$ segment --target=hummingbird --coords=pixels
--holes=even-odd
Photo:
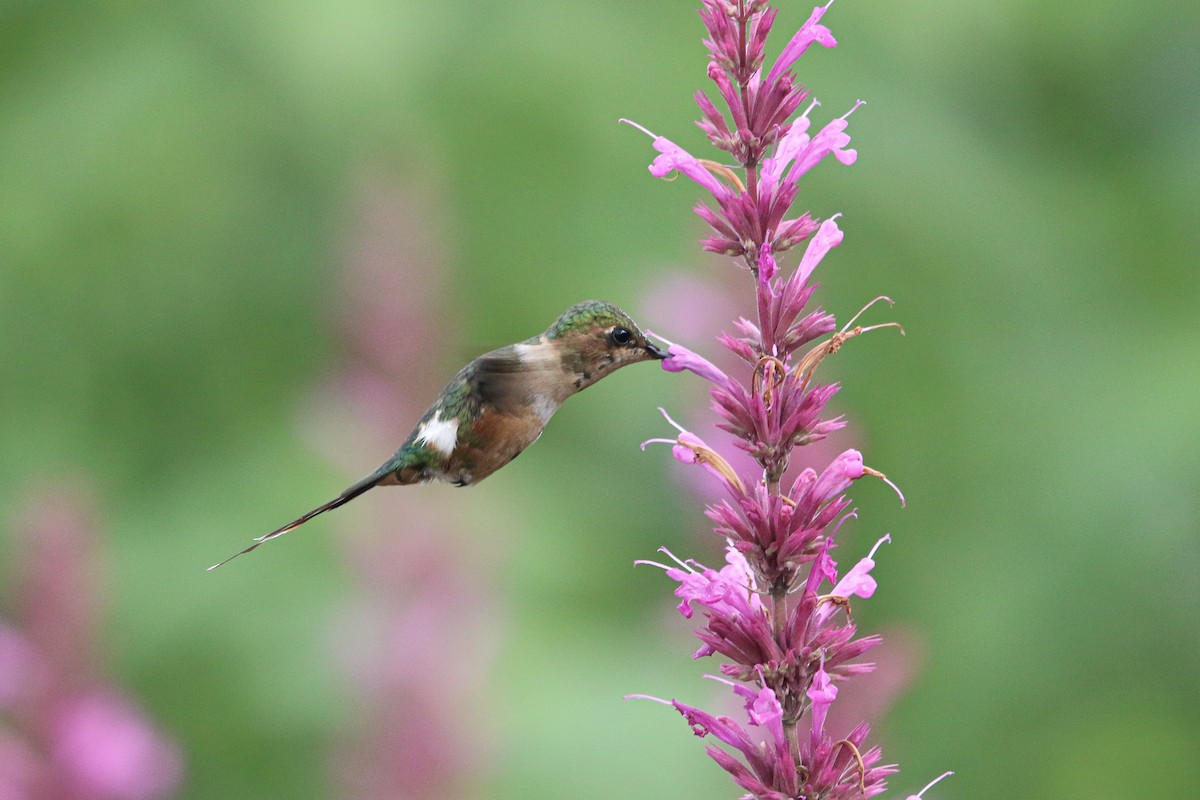
[[[452,378],[394,455],[373,472],[345,489],[341,494],[283,526],[255,539],[253,544],[208,569],[213,569],[301,526],[314,517],[341,506],[377,486],[406,485],[438,481],[464,487],[477,483],[513,460],[540,437],[547,423],[566,399],[627,364],[669,357],[667,352],[650,341],[625,312],[605,301],[589,300],[570,306],[542,333],[527,340],[490,351],[472,360]]]

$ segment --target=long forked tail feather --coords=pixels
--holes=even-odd
[[[281,527],[255,539],[253,544],[225,559],[207,568],[210,572],[238,557],[254,550],[264,543],[287,533],[302,525],[313,518],[327,511],[337,508],[362,494],[377,485],[387,473],[375,472],[345,490],[337,497],[321,505],[289,523]]]

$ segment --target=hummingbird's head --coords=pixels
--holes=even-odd
[[[616,306],[602,301],[590,300],[571,306],[549,327],[543,336],[545,341],[557,350],[563,370],[571,377],[576,391],[585,388],[611,372],[627,364],[668,357],[667,352],[651,342],[632,320]]]

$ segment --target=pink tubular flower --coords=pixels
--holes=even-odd
[[[771,248],[769,243],[764,242],[761,246],[758,263],[759,277],[760,285],[769,288],[774,278],[778,271],[778,265],[771,252]]]
[[[827,602],[820,604],[814,613],[814,620],[818,625],[823,624],[832,616],[837,606],[847,606],[851,597],[871,598],[877,588],[877,581],[870,575],[870,571],[875,567],[874,554],[883,543],[891,541],[890,535],[886,535],[878,540],[867,556],[857,562],[841,579],[837,580],[835,572],[832,567],[832,560],[828,561],[830,568],[827,574],[828,579],[835,582],[834,586],[824,598]]]
[[[726,566],[716,572],[703,568],[704,589],[698,594],[694,593],[696,584],[688,591],[681,585],[678,595],[685,598],[692,591],[691,600],[701,602],[712,610],[732,618],[737,616],[764,617],[764,609],[754,580],[754,576],[745,558],[736,548],[729,546],[726,550]]]
[[[839,245],[844,238],[844,234],[836,224],[836,215],[822,223],[816,234],[811,240],[803,256],[799,266],[791,279],[795,284],[802,284],[806,283],[817,265],[831,249]]]
[[[722,389],[729,390],[733,389],[737,386],[727,375],[708,360],[681,345],[662,339],[668,346],[668,357],[661,362],[663,369],[670,372],[680,372],[686,370],[695,374]]]
[[[745,760],[744,764],[719,747],[709,746],[705,752],[732,776],[735,782],[754,797],[772,800],[790,800],[800,788],[795,763],[790,760],[788,743],[782,723],[783,710],[771,689],[765,688],[751,693],[730,683],[745,700],[750,727],[765,729],[766,742],[762,742],[729,716],[711,714],[676,700],[669,701],[644,695],[630,695],[625,699],[647,699],[674,707],[687,721],[695,735],[702,738],[710,735],[739,752]]]
[[[652,438],[641,443],[643,452],[650,443],[662,443],[671,444],[673,456],[679,461],[686,464],[700,464],[705,470],[720,479],[734,495],[744,494],[745,488],[733,467],[722,457],[697,436],[679,425],[660,406],[659,410],[671,425],[681,432],[676,439]]]
[[[621,121],[638,129],[653,139],[653,148],[661,153],[650,165],[649,170],[654,177],[663,178],[673,172],[680,172],[706,189],[719,199],[729,194],[726,188],[691,154],[665,137],[657,136],[642,126],[630,120],[622,119]]]
[[[810,140],[805,136],[803,141],[795,148],[794,161],[783,183],[793,185],[827,155],[832,154],[842,165],[850,166],[857,160],[857,151],[845,148],[850,141],[850,136],[845,133],[849,115],[864,102],[860,100],[844,115],[829,122]]]
[[[726,553],[727,564],[720,571],[680,560],[663,547],[659,549],[680,566],[672,567],[652,561],[639,561],[634,563],[657,566],[678,583],[675,594],[680,600],[678,611],[686,618],[691,619],[697,606],[704,612],[707,628],[696,633],[705,645],[693,654],[694,658],[706,657],[719,652],[736,659],[752,660],[762,657],[764,651],[771,652],[772,644],[767,616],[749,567],[743,555],[730,546]]]
[[[852,596],[868,598],[873,595],[877,587],[877,582],[869,573],[875,567],[874,554],[881,544],[892,541],[889,534],[878,540],[868,555],[855,564],[835,586],[830,593],[832,597],[844,600]]]
[[[824,724],[829,708],[836,699],[838,691],[825,669],[822,658],[822,664],[817,671],[806,693],[807,696],[812,703],[812,732],[814,736],[820,736],[824,731]]]
[[[772,84],[801,57],[814,42],[828,48],[832,48],[838,45],[829,29],[819,23],[833,1],[831,0],[825,6],[815,8],[809,18],[788,43],[767,76],[766,83]]]

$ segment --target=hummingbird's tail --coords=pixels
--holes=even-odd
[[[286,525],[281,527],[255,539],[253,544],[218,563],[208,567],[209,572],[244,554],[251,552],[265,542],[283,535],[302,525],[313,518],[325,512],[339,507],[352,500],[377,485],[387,476],[387,472],[377,471],[359,481],[348,488],[335,498],[310,511]]]

